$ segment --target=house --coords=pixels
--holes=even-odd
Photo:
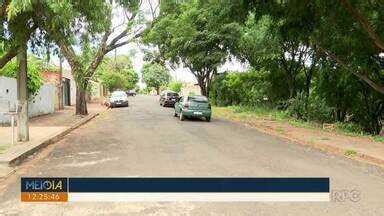
[[[44,81],[55,85],[57,90],[55,105],[57,111],[59,107],[60,93],[61,90],[61,98],[63,106],[71,106],[76,104],[76,83],[74,79],[70,70],[64,69],[62,73],[61,80],[61,86],[59,81],[60,79],[60,75],[59,71],[44,71],[43,73]],[[90,81],[90,90],[89,94],[87,98],[88,102],[93,101],[102,101],[107,94],[107,90],[103,85],[98,82]]]
[[[75,80],[72,75],[71,70],[63,69],[62,76],[62,96],[63,104],[64,106],[68,106],[75,105],[76,103],[76,84]]]

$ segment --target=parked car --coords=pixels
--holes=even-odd
[[[209,122],[211,119],[211,106],[209,102],[207,97],[200,95],[195,95],[197,96],[192,96],[180,97],[180,99],[175,104],[175,108],[174,115],[175,117],[179,116],[180,120],[183,121],[186,117],[190,117],[205,118],[205,120]]]
[[[167,106],[174,107],[175,104],[179,98],[179,97],[178,93],[168,90],[164,90],[166,91],[161,92],[159,101],[161,106]]]
[[[136,91],[134,90],[129,90],[125,93],[129,96],[136,96]]]
[[[129,105],[128,98],[127,94],[123,91],[113,91],[111,95],[109,101],[109,106],[112,108],[122,106],[128,107]]]

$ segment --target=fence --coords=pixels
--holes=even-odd
[[[28,113],[29,117],[39,116],[40,115],[53,113],[55,109],[54,110],[55,98],[55,86],[52,84],[43,84],[38,93],[34,97],[29,100],[28,105]],[[5,77],[0,76],[0,102],[1,100],[0,106],[5,109],[5,106],[12,106],[17,103],[17,83],[16,79]],[[0,112],[0,124],[6,124],[10,123],[10,116],[4,114]]]

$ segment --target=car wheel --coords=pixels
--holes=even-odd
[[[211,121],[211,117],[205,117],[205,119],[208,123],[209,122]]]
[[[185,118],[183,114],[182,113],[181,111],[179,115],[180,121],[184,121]]]

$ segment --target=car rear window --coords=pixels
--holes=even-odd
[[[207,97],[203,96],[190,96],[189,99],[190,100],[198,102],[208,102],[208,101]]]
[[[167,96],[172,97],[177,97],[179,95],[176,93],[167,93]]]
[[[123,97],[127,95],[123,92],[113,92],[111,96],[114,97]]]

